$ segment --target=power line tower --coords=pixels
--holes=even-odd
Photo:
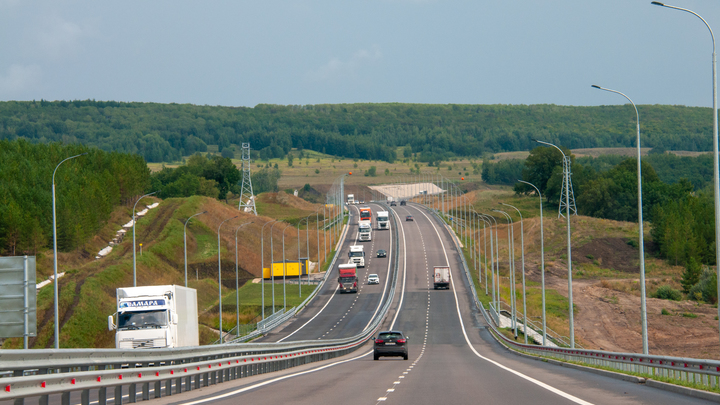
[[[246,212],[252,212],[255,216],[257,213],[255,203],[255,198],[252,187],[250,163],[250,143],[242,143],[242,171],[243,175],[239,205],[239,210]]]
[[[563,163],[563,180],[560,199],[559,210],[559,217],[557,218],[563,217],[564,219],[563,209],[566,209],[566,196],[569,203],[569,207],[572,214],[570,215],[577,215],[576,207],[574,197],[572,186],[571,177],[571,160],[569,156],[565,156]]]

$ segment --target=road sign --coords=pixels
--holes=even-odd
[[[0,338],[36,336],[37,329],[36,302],[36,260],[34,256],[17,256],[13,257],[0,257]]]

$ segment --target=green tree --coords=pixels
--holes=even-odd
[[[294,159],[292,154],[288,152],[287,157],[288,166],[291,167],[293,166],[293,161]]]
[[[681,283],[683,287],[683,291],[686,293],[690,293],[690,290],[699,282],[702,270],[701,264],[697,263],[694,257],[690,257],[685,266],[685,269],[682,275]]]

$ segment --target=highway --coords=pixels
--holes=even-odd
[[[640,403],[657,404],[700,403],[705,402],[684,396],[579,370],[565,368],[511,354],[494,341],[487,331],[485,321],[471,303],[471,296],[460,267],[459,257],[448,230],[423,208],[412,205],[394,207],[400,228],[400,258],[398,292],[395,296],[394,308],[384,321],[384,328],[402,329],[409,337],[409,361],[396,357],[373,361],[371,343],[351,354],[341,358],[294,368],[280,372],[246,378],[157,400],[156,403],[181,404],[257,402],[310,404],[449,403],[467,403],[471,402],[553,404],[563,403],[592,404]],[[432,290],[430,272],[433,266],[449,263],[452,269],[452,288],[448,290]],[[404,222],[407,214],[414,216],[415,221]]]
[[[323,339],[330,339],[355,335],[365,329],[378,311],[387,295],[390,274],[392,231],[381,231],[373,230],[371,242],[358,242],[358,232],[359,206],[349,206],[350,214],[348,232],[342,246],[337,260],[326,283],[322,287],[317,296],[296,318],[260,339],[256,342],[293,341]],[[350,245],[364,245],[366,266],[358,269],[358,294],[344,294],[337,291],[338,264],[347,262]],[[380,284],[367,285],[367,275],[375,273],[380,276]],[[389,254],[387,258],[377,258],[375,253],[379,249],[385,249]],[[373,211],[373,224],[375,221],[374,215],[382,207],[376,204],[367,204]]]
[[[468,403],[595,404],[641,403],[653,404],[706,403],[704,401],[584,371],[562,367],[519,356],[507,351],[490,336],[484,318],[475,308],[450,231],[423,207],[412,204],[391,208],[397,222],[399,238],[397,255],[399,260],[397,291],[391,308],[381,328],[401,330],[409,337],[409,361],[397,357],[372,360],[372,341],[345,357],[309,364],[277,372],[253,376],[154,400],[158,404],[235,404],[239,403],[350,404]],[[267,337],[270,341],[320,339],[355,333],[366,325],[379,303],[386,284],[364,287],[359,294],[334,294],[335,285],[331,277],[323,291],[295,321]],[[434,291],[430,275],[433,266],[448,264],[451,268],[451,289]],[[390,232],[373,231],[373,250],[389,244]],[[380,274],[384,284],[388,277],[378,270],[375,257],[369,269]],[[342,249],[347,248],[353,239],[349,237]],[[405,221],[406,215],[412,215],[415,221]],[[360,273],[366,279],[367,270]]]

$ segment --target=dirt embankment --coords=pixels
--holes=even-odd
[[[574,275],[584,270],[583,264],[592,264],[597,268],[615,272],[619,277],[584,278],[580,276],[573,277],[573,300],[576,308],[575,325],[576,340],[585,347],[620,352],[642,352],[641,305],[639,279],[639,250],[628,243],[629,239],[622,237],[605,237],[595,239],[581,246],[573,247]],[[657,271],[656,266],[659,260],[648,256],[653,247],[649,243],[646,247],[646,300],[649,350],[651,354],[686,357],[720,359],[720,348],[716,307],[687,300],[674,301],[649,297],[658,286],[668,284],[678,288],[679,270],[665,269]],[[556,289],[561,295],[568,296],[567,267],[566,260],[550,261],[546,269],[546,282],[548,288]],[[540,281],[537,268],[528,268],[530,279]]]

